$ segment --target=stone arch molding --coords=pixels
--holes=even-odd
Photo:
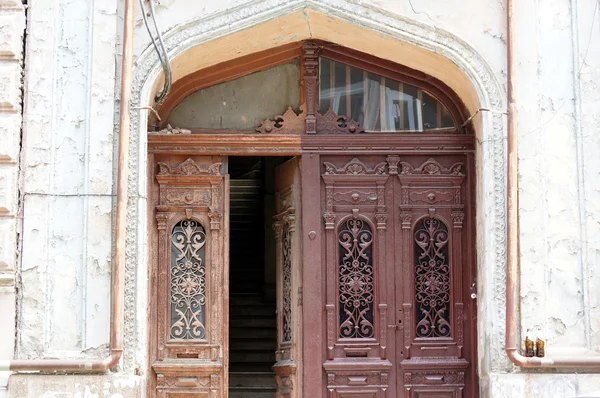
[[[488,64],[471,46],[449,32],[351,0],[250,0],[239,6],[176,26],[165,34],[164,41],[172,60],[196,47],[241,31],[299,12],[306,17],[308,12],[314,12],[396,40],[399,45],[403,43],[445,58],[458,67],[471,84],[476,98],[476,107],[505,109],[505,94]],[[481,163],[477,166],[478,178],[477,214],[478,240],[479,329],[480,353],[489,353],[485,357],[488,362],[479,364],[480,371],[507,369],[511,366],[503,351],[504,332],[505,232],[505,124],[502,115],[483,113],[481,125],[477,130]],[[147,291],[147,216],[146,207],[147,151],[146,146],[147,112],[136,108],[146,106],[151,102],[161,69],[156,53],[149,46],[137,60],[133,81],[129,162],[129,202],[127,210],[128,225],[126,247],[125,330],[124,370],[129,371],[147,365],[145,315],[148,302]],[[495,335],[489,335],[484,325],[494,324]],[[308,19],[309,36],[296,37],[294,41],[313,38]],[[327,37],[313,37],[327,41]]]

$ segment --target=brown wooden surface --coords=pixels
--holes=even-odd
[[[276,209],[275,222],[277,243],[276,247],[277,269],[277,361],[273,368],[277,376],[277,397],[302,398],[302,384],[298,382],[298,375],[302,374],[302,362],[301,357],[302,349],[302,259],[301,198],[300,161],[299,157],[294,157],[275,169]],[[289,342],[284,337],[284,318],[286,311],[284,307],[284,295],[286,295],[286,284],[289,288],[290,312],[289,326],[291,335]],[[289,243],[291,247],[287,248],[289,254],[290,278],[287,284],[284,278],[285,274],[284,254],[286,241],[282,238],[288,229],[289,233]]]
[[[148,392],[150,396],[164,397],[187,393],[198,396],[227,397],[228,337],[228,246],[226,225],[228,209],[228,178],[224,173],[223,156],[177,156],[169,155],[157,156],[151,155],[152,188],[150,202],[153,206],[150,210],[154,214],[150,238],[150,285],[151,293],[150,314],[149,352],[152,369]],[[200,339],[176,339],[171,336],[171,264],[173,260],[171,250],[171,232],[177,223],[184,220],[192,220],[200,224],[204,230],[206,238],[204,263],[206,286],[205,317],[205,337]]]
[[[374,396],[379,397],[478,397],[476,300],[470,298],[472,285],[476,280],[475,251],[475,191],[474,136],[462,134],[432,134],[356,133],[346,130],[332,134],[320,134],[318,123],[318,54],[421,87],[429,91],[447,106],[458,126],[466,119],[464,105],[443,83],[422,74],[354,51],[318,42],[306,42],[284,49],[275,55],[262,54],[253,61],[257,70],[302,54],[303,98],[306,102],[306,131],[302,134],[272,134],[243,131],[193,130],[191,134],[148,134],[150,190],[150,297],[159,299],[150,303],[149,325],[150,355],[153,361],[165,355],[160,348],[160,287],[160,264],[167,260],[157,253],[167,236],[160,237],[155,210],[168,214],[164,222],[173,223],[186,209],[159,203],[161,192],[156,179],[155,162],[180,162],[190,157],[202,162],[222,155],[255,156],[301,156],[301,167],[294,176],[293,185],[300,179],[302,188],[296,199],[295,244],[301,246],[301,264],[294,273],[298,330],[291,345],[280,345],[287,353],[279,354],[278,361],[297,360],[293,392],[306,397]],[[339,338],[339,249],[337,227],[353,217],[368,222],[373,235],[374,299],[373,335],[367,338]],[[417,320],[415,298],[415,226],[423,217],[443,221],[449,231],[448,260],[450,264],[450,335],[443,337],[419,338],[414,333]],[[241,59],[220,72],[215,69],[200,86],[191,77],[164,111],[172,110],[188,91],[244,75]],[[222,368],[226,370],[228,325],[227,308],[228,292],[226,287],[216,293],[221,295],[212,311],[224,311],[210,343],[223,347]],[[220,252],[222,257],[213,276],[218,283],[228,286],[227,248],[223,245]],[[182,375],[191,368],[178,358],[170,368],[156,362],[154,369]],[[368,173],[345,172],[347,166],[357,163],[367,166]],[[225,370],[219,383],[218,396],[226,396],[227,374]],[[227,215],[226,211],[218,234],[227,242]],[[201,206],[192,212],[205,222],[208,210]],[[279,369],[282,377],[292,373],[292,367],[284,365]],[[293,172],[281,174],[280,189],[291,182],[285,178]],[[168,182],[165,188],[179,189],[176,179]],[[150,383],[149,391],[157,391],[155,377]],[[186,179],[179,186],[194,190]],[[221,205],[227,210],[226,187]],[[328,173],[326,162],[336,170]],[[462,162],[460,171],[451,167]]]

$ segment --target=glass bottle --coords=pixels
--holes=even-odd
[[[542,337],[541,328],[538,328],[535,344],[536,350],[536,356],[539,357],[544,357],[545,355],[545,342]]]
[[[534,357],[535,355],[535,339],[531,330],[532,329],[527,329],[527,332],[525,338],[525,356],[528,357]]]

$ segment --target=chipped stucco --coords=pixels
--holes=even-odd
[[[109,314],[114,157],[116,136],[113,132],[121,19],[117,1],[29,0],[21,181],[22,242],[17,352],[19,358],[101,356],[107,353]],[[542,327],[546,335],[548,355],[575,352],[597,354],[600,347],[600,137],[596,132],[600,124],[600,93],[596,82],[600,79],[600,11],[595,0],[523,0],[517,2],[519,79],[515,92],[519,102],[521,253],[521,329]],[[506,58],[504,3],[498,0],[442,2],[432,0],[308,1],[220,1],[162,0],[157,14],[172,56],[197,45],[288,14],[290,9],[322,9],[353,24],[433,51],[453,60],[474,83],[481,103],[503,110]],[[525,373],[512,366],[503,353],[504,209],[503,117],[484,113],[475,120],[481,143],[478,154],[478,212],[479,366],[483,397],[568,397],[600,390],[594,375]],[[133,379],[146,368],[144,314],[146,301],[145,268],[145,112],[134,112],[135,135],[132,144],[128,245],[128,299],[125,360],[120,377]],[[58,391],[77,397],[113,381],[114,374],[94,378],[18,376],[10,387],[18,391]],[[138,10],[134,51],[138,57],[134,98],[142,106],[150,96],[159,70]],[[18,140],[2,130],[20,128],[10,112],[1,113],[0,134],[17,147],[0,153],[0,168],[17,164]],[[17,266],[3,239],[16,246],[16,224],[3,236],[2,223],[13,218],[0,216],[0,266],[12,271]],[[0,206],[16,208],[16,177],[0,177],[0,181],[12,181],[4,194],[0,184]],[[1,66],[12,82],[16,72]],[[132,389],[141,392],[145,383],[132,383]],[[0,24],[15,32],[23,25]]]

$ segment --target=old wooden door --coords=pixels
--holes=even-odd
[[[311,162],[319,171],[321,183],[320,210],[323,224],[321,246],[325,257],[321,265],[325,268],[324,315],[324,393],[331,397],[454,397],[472,396],[465,393],[465,386],[472,376],[472,351],[465,350],[465,317],[474,318],[474,303],[465,309],[466,294],[473,277],[470,272],[471,236],[465,236],[464,229],[469,191],[465,176],[468,156],[450,154],[441,156],[355,153],[347,153],[313,155]],[[305,333],[319,333],[317,325],[305,325]]]
[[[277,397],[302,397],[302,387],[298,382],[298,376],[302,371],[301,350],[302,334],[301,321],[302,309],[301,300],[302,288],[301,281],[302,277],[301,270],[301,209],[300,162],[299,158],[295,157],[276,168],[275,175],[276,201],[276,213],[274,225],[276,240],[277,284],[277,339],[278,349],[276,353],[277,362],[273,368],[277,376]]]
[[[228,238],[227,234],[229,182],[223,156],[194,156],[190,157],[156,156],[155,161],[158,204],[154,208],[158,234],[154,239],[157,258],[156,271],[150,278],[151,297],[156,297],[156,303],[150,314],[155,321],[149,335],[152,370],[156,375],[155,391],[149,393],[161,397],[227,397],[228,357]]]

